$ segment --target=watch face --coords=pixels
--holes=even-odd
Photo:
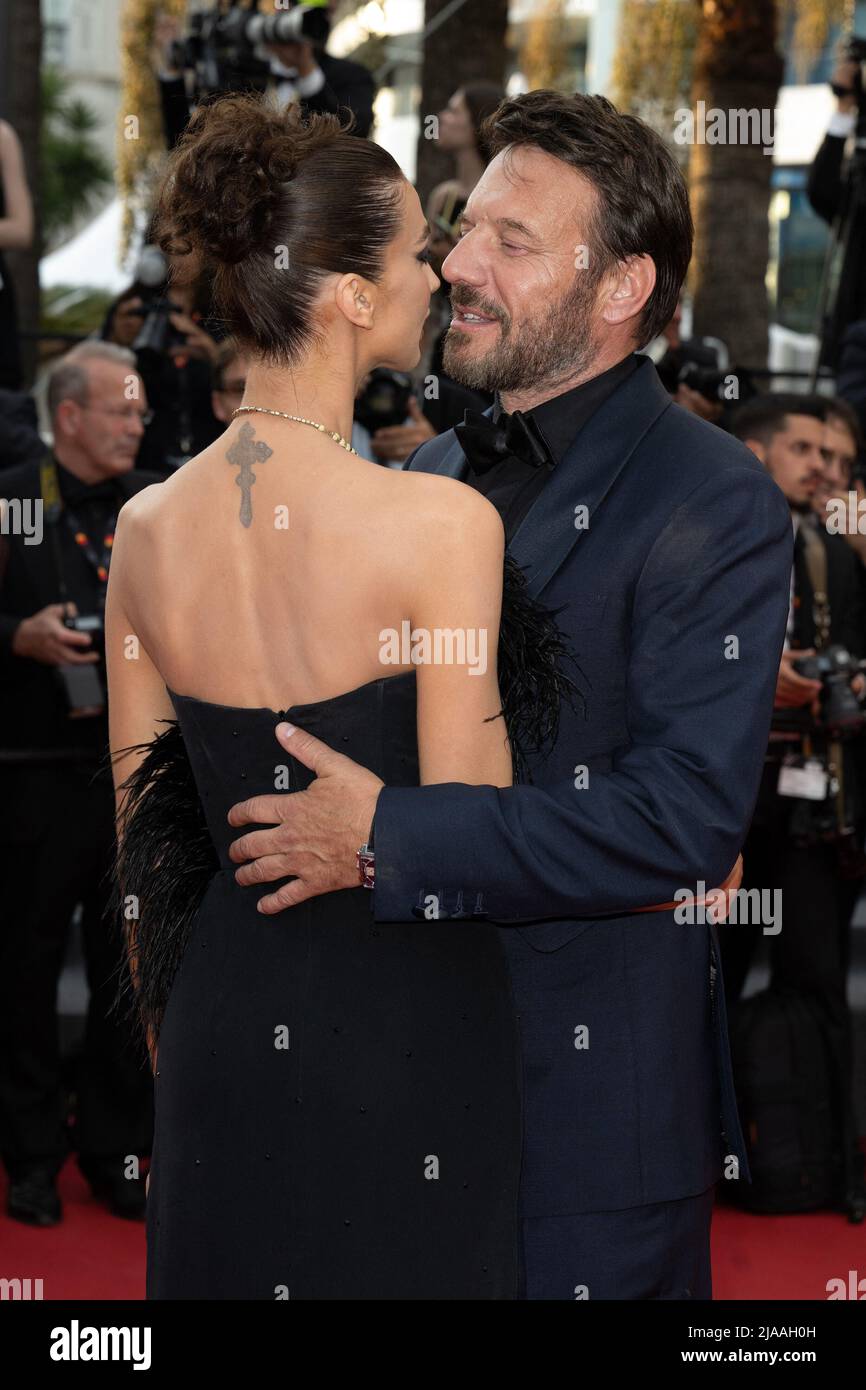
[[[357,851],[357,863],[361,886],[372,889],[375,881],[375,858],[374,853],[368,846],[364,846]]]

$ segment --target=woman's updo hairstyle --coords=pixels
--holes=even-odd
[[[159,194],[156,217],[157,239],[164,253],[174,258],[190,256],[189,275],[211,278],[215,308],[238,343],[272,364],[289,364],[307,349],[315,337],[314,302],[323,278],[330,273],[356,273],[376,283],[383,271],[386,249],[400,227],[402,170],[382,147],[351,134],[335,115],[301,116],[297,105],[277,110],[266,98],[231,94],[203,104],[195,112],[172,157]]]

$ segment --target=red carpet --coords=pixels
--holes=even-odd
[[[44,1300],[117,1299],[144,1299],[145,1287],[145,1223],[114,1218],[105,1206],[94,1199],[74,1160],[68,1160],[60,1176],[59,1189],[65,1216],[59,1225],[45,1229],[33,1228],[7,1218],[5,1211],[7,1183],[5,1173],[0,1174],[0,1277],[42,1279]]]
[[[0,1178],[0,1277],[42,1278],[44,1299],[143,1299],[145,1254],[144,1224],[116,1219],[93,1199],[73,1160],[68,1161],[60,1177],[60,1192],[64,1205],[64,1220],[59,1226],[45,1230],[32,1229],[5,1217],[5,1176]],[[848,1270],[857,1270],[860,1278],[866,1277],[866,1225],[852,1226],[839,1214],[822,1212],[799,1216],[759,1217],[720,1207],[713,1221],[713,1268],[715,1297],[719,1300],[827,1300],[826,1282],[833,1277],[848,1281]]]

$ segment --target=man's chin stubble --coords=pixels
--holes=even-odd
[[[474,359],[469,352],[469,343],[467,337],[452,328],[448,330],[443,349],[443,366],[447,374],[456,381],[472,389],[481,390],[492,390],[497,388],[487,386],[490,369],[489,362],[489,353]]]
[[[502,351],[501,344],[478,357],[471,355],[467,336],[452,328],[446,337],[443,352],[443,365],[446,373],[456,381],[468,388],[489,393],[525,389],[535,384],[531,377],[532,373],[513,361],[507,360],[508,354]]]

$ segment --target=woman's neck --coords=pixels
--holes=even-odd
[[[304,361],[295,368],[274,367],[254,362],[248,370],[242,405],[257,406],[298,416],[325,426],[328,431],[335,431],[348,441],[351,437],[356,389],[354,374],[349,363],[344,363],[342,367],[329,364],[327,368],[320,359]]]

